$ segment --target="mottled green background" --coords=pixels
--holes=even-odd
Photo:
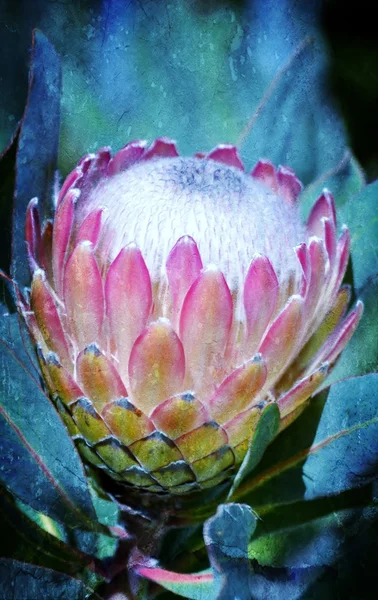
[[[103,0],[0,0],[1,51],[0,56],[0,146],[4,147],[22,114],[26,96],[28,67],[32,29],[38,26],[49,38],[63,59],[62,140],[59,165],[64,173],[75,163],[79,155],[105,144],[118,148],[131,138],[153,138],[159,135],[176,137],[182,153],[210,148],[220,141],[235,142],[277,70],[305,35],[315,35],[317,47],[323,54],[317,57],[316,69],[325,74],[343,114],[354,152],[371,179],[378,174],[378,118],[375,106],[378,95],[378,48],[375,32],[368,33],[373,10],[368,2],[360,2],[349,9],[341,0],[308,1],[284,0],[280,2],[215,1]],[[287,108],[280,113],[280,106],[268,107],[270,126],[274,120],[275,130],[302,128],[301,138],[308,135],[307,152],[312,155],[311,142],[315,137],[310,124],[301,122],[302,109],[296,101],[294,112]],[[298,87],[300,96],[316,104],[315,70],[307,71],[303,61],[296,66],[291,85]],[[294,151],[286,157],[305,179],[310,179],[322,167],[304,167],[305,158],[300,148],[301,165]],[[244,146],[244,158],[255,161],[259,148],[250,140]],[[324,153],[341,134],[336,131],[324,137]],[[274,137],[269,129],[265,136]]]

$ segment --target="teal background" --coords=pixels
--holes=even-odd
[[[79,2],[71,0],[0,0],[0,148],[4,148],[23,112],[26,97],[32,28],[39,27],[55,46],[63,61],[63,83],[60,167],[64,173],[73,166],[80,155],[105,144],[118,148],[132,138],[153,138],[159,135],[175,136],[183,153],[209,148],[222,141],[235,143],[275,74],[302,38],[314,34],[321,57],[317,65],[325,76],[326,87],[331,89],[344,118],[353,150],[371,180],[378,175],[378,152],[377,148],[378,116],[375,107],[378,96],[378,46],[374,29],[369,27],[373,17],[371,4],[364,0],[350,7],[340,0],[282,1],[211,1],[185,0],[170,2],[155,0],[83,0]],[[314,68],[309,75],[304,68],[302,81],[299,74],[294,86],[299,86],[301,97],[309,96],[312,103]],[[274,126],[282,131],[286,122],[291,128],[296,128],[298,114],[290,115],[287,110]],[[246,144],[244,158],[256,157],[253,146]],[[305,179],[314,176],[313,169],[300,169]],[[336,142],[331,133],[323,141],[325,147]],[[309,154],[314,134],[305,129],[309,136]],[[298,168],[298,160],[290,156],[293,167]],[[270,122],[278,117],[270,109]]]

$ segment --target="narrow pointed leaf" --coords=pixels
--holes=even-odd
[[[250,442],[249,449],[235,478],[231,489],[228,495],[228,499],[235,497],[235,492],[245,477],[251,473],[261,459],[268,445],[274,438],[278,431],[280,419],[280,413],[277,405],[273,403],[267,405],[262,411],[252,438]]]

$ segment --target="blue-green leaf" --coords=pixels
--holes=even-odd
[[[86,479],[81,461],[63,423],[40,385],[38,372],[30,357],[33,351],[28,343],[28,336],[17,315],[0,314],[0,369],[2,376],[0,380],[0,449],[2,460],[0,471],[0,480],[12,494],[36,510],[72,527],[93,527],[92,520],[96,523],[96,517],[91,500]]]
[[[327,55],[321,35],[315,4],[299,3],[283,0],[277,11],[277,3],[272,0],[253,3],[250,21],[247,26],[249,30],[242,47],[249,51],[247,60],[239,63],[235,60],[237,75],[243,74],[252,89],[239,93],[239,101],[249,95],[251,109],[255,104],[254,94],[256,87],[260,90],[260,95],[265,101],[257,105],[259,113],[247,138],[243,135],[242,154],[245,160],[254,162],[263,157],[270,159],[273,163],[287,165],[294,169],[301,180],[307,184],[339,164],[346,149],[346,139],[345,128],[332,102],[325,75],[327,67]]]
[[[243,600],[249,600],[251,596],[250,580],[252,573],[251,565],[248,559],[248,543],[256,528],[256,519],[251,508],[242,504],[226,504],[219,507],[216,514],[204,524],[204,537],[215,579],[215,583],[219,585],[219,593],[216,600],[225,600],[232,598]]]
[[[52,45],[40,31],[35,30],[33,40],[32,62],[29,80],[29,90],[26,108],[22,123],[18,142],[16,179],[15,184],[15,198],[13,216],[12,275],[21,287],[28,284],[30,278],[24,238],[24,232],[26,208],[31,198],[38,197],[43,216],[52,208],[53,184],[57,160],[59,136],[61,79],[60,61]]]
[[[0,493],[0,511],[2,516],[0,522],[0,557],[26,561],[35,565],[53,569],[60,572],[76,576],[93,562],[93,558],[66,544],[64,540],[56,538],[57,528],[53,529],[51,519],[49,525],[50,532],[46,531],[48,518],[38,513],[32,514],[33,520],[29,516],[30,509],[25,511],[25,506],[22,511],[8,493],[3,490]]]
[[[297,421],[280,435],[270,446],[255,476],[241,486],[235,495],[251,503],[260,517],[255,535],[250,545],[250,555],[263,564],[293,567],[317,566],[331,563],[337,558],[349,536],[358,530],[362,532],[368,526],[371,519],[377,519],[378,508],[373,485],[378,476],[378,373],[340,382],[332,387],[326,402],[324,394],[313,400],[311,405]]]
[[[320,420],[312,446],[303,468],[303,478],[305,486],[305,498],[310,499],[335,493],[370,483],[378,474],[378,373],[343,381],[335,385],[331,389]]]
[[[357,290],[361,289],[366,285],[367,281],[378,273],[378,254],[377,250],[378,230],[378,212],[377,208],[378,198],[378,181],[367,186],[356,196],[348,200],[341,208],[338,215],[338,219],[347,225],[351,234],[351,252],[353,271],[354,284]]]
[[[55,600],[58,598],[68,598],[71,600],[86,600],[91,590],[78,580],[61,573],[15,560],[0,559],[0,580],[2,584],[0,592],[0,600],[8,600],[12,598],[16,600],[28,600],[40,598],[46,600]]]

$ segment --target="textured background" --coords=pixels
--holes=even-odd
[[[378,115],[375,108],[378,97],[378,47],[375,31],[368,24],[374,21],[371,4],[365,0],[349,7],[341,0],[311,0],[305,3],[297,0],[268,1],[208,1],[190,0],[170,2],[155,0],[0,0],[0,147],[4,148],[24,110],[32,29],[37,26],[48,36],[63,59],[62,140],[59,165],[64,172],[75,163],[79,155],[102,144],[118,147],[131,138],[170,135],[176,138],[183,153],[206,149],[221,141],[235,142],[275,73],[302,38],[315,33],[329,63],[328,80],[345,119],[353,150],[371,180],[378,175]],[[254,154],[247,147],[246,154]]]

